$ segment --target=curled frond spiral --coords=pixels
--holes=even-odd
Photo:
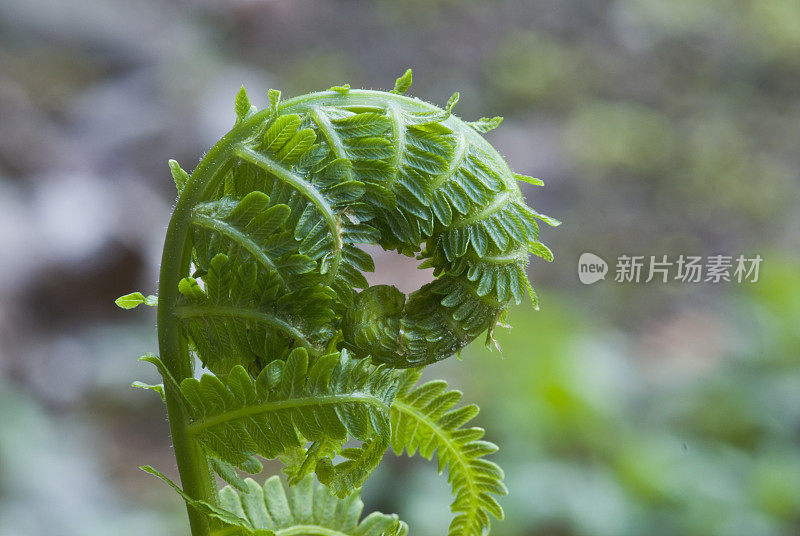
[[[389,447],[430,458],[437,452],[440,472],[446,467],[454,496],[451,536],[480,536],[489,526],[489,516],[503,518],[495,496],[505,494],[500,467],[482,458],[496,449],[478,428],[462,428],[478,411],[473,404],[453,409],[461,395],[437,381],[415,387],[419,368],[452,356],[485,331],[488,342],[510,303],[538,302],[525,271],[531,254],[550,260],[553,254],[539,241],[539,222],[559,224],[526,205],[517,181],[541,185],[539,180],[514,173],[482,135],[501,124],[499,116],[466,123],[453,114],[457,93],[441,108],[405,95],[413,79],[409,69],[390,92],[352,89],[347,84],[283,101],[278,90],[268,91],[269,107],[258,112],[243,87],[235,98],[236,124],[205,156],[191,174],[169,161],[178,196],[164,246],[158,297],[132,293],[117,300],[123,308],[157,304],[160,357],[146,356],[164,376],[164,386],[136,384],[157,391],[166,403],[182,485],[179,491],[187,501],[193,534],[306,534],[350,534],[377,535],[406,534],[405,524],[377,513],[356,524],[361,503],[353,496]],[[367,243],[415,257],[434,270],[434,280],[407,296],[391,285],[369,286],[364,273],[374,270],[373,259],[362,249]],[[262,487],[237,473],[261,471],[261,459],[282,459],[290,487],[288,500],[276,478]],[[211,469],[233,486],[217,492]],[[195,379],[194,357],[211,373]],[[311,472],[326,486],[313,491]],[[348,440],[358,440],[361,446],[344,448]]]
[[[241,299],[259,302],[219,311],[247,328],[249,337],[234,337],[235,362],[252,358],[257,368],[283,356],[277,350],[301,346],[320,353],[341,329],[343,345],[355,354],[402,368],[432,363],[454,354],[482,332],[490,331],[510,301],[520,303],[526,293],[535,305],[537,301],[525,272],[530,253],[551,259],[550,251],[539,241],[538,222],[556,223],[526,205],[516,181],[525,178],[514,173],[481,134],[499,124],[499,117],[466,123],[452,114],[455,96],[444,110],[403,95],[411,76],[401,78],[394,93],[338,88],[281,102],[274,98],[270,109],[259,113],[241,103],[238,127],[223,139],[226,156],[215,161],[215,172],[201,186],[177,173],[176,180],[202,191],[191,208],[193,261],[200,276],[213,277],[219,295],[228,301],[235,290]],[[407,297],[392,287],[369,287],[362,273],[373,269],[372,259],[358,246],[371,243],[425,260],[423,265],[433,267],[437,279]],[[208,347],[228,341],[208,339],[220,330],[208,330],[205,337],[189,312],[210,313],[212,307],[181,306],[184,329],[206,365],[215,370],[219,354]],[[212,260],[221,253],[233,260],[238,273],[228,282],[213,276]],[[301,301],[317,308],[308,315],[297,315],[290,306]],[[257,285],[256,296],[246,296],[246,284]],[[265,311],[259,321],[251,312],[256,308]]]

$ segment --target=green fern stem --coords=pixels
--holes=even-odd
[[[179,197],[169,223],[165,240],[159,278],[159,300],[157,316],[159,351],[164,364],[177,382],[193,376],[193,362],[181,333],[177,311],[179,281],[188,273],[191,256],[191,246],[189,235],[193,207],[200,201],[208,186],[230,159],[231,145],[229,141],[247,129],[235,126],[232,131],[221,139],[205,156],[198,165]],[[187,429],[190,421],[181,401],[181,396],[173,384],[165,382],[165,401],[174,451],[183,489],[187,495],[194,499],[216,503],[217,487],[206,457],[200,444],[190,436]],[[192,536],[208,536],[209,529],[206,517],[191,507],[187,505]]]

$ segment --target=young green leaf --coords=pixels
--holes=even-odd
[[[391,92],[397,94],[405,94],[410,87],[413,80],[413,76],[412,69],[408,68],[403,75],[396,80],[394,88]]]
[[[176,160],[172,159],[168,163],[170,168],[171,174],[175,183],[179,196],[190,178],[189,174],[180,167],[179,163]]]
[[[120,297],[115,300],[115,304],[119,307],[125,309],[133,309],[139,305],[156,306],[158,305],[158,297],[154,295],[145,296],[139,292],[134,292]]]
[[[540,179],[521,174],[515,173],[514,176],[517,180],[536,186],[543,186],[544,182]]]
[[[476,121],[467,123],[477,131],[481,133],[486,133],[497,128],[501,123],[504,117],[496,116],[491,118],[483,117]]]
[[[149,384],[139,381],[134,381],[131,385],[132,387],[152,390],[158,394],[162,400],[162,402],[166,402],[164,389],[163,384]]]
[[[242,85],[236,97],[235,102],[235,112],[237,117],[237,121],[241,121],[245,119],[251,111],[251,105],[249,97],[246,90],[244,86]]]
[[[341,94],[346,94],[349,92],[350,88],[350,84],[345,84],[337,86],[333,86],[329,88],[329,91],[334,91]]]
[[[281,91],[274,89],[268,89],[269,117],[272,117],[276,115],[281,98]]]
[[[448,114],[451,114],[454,107],[460,99],[460,92],[454,92],[445,105],[445,109]]]

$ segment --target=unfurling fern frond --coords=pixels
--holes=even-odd
[[[392,448],[398,456],[405,450],[410,457],[418,451],[421,456],[430,460],[436,452],[440,474],[446,467],[454,498],[451,509],[456,515],[449,528],[449,536],[481,536],[490,526],[489,516],[503,520],[503,510],[493,495],[507,495],[507,489],[503,483],[503,470],[497,465],[483,457],[498,450],[495,444],[482,440],[485,431],[481,428],[464,426],[478,414],[478,407],[473,404],[453,408],[461,400],[461,392],[453,390],[448,391],[446,381],[433,381],[416,386],[421,373],[414,369],[403,372],[400,388],[392,407]]]
[[[341,496],[348,494],[362,483],[377,464],[387,447],[390,433],[389,411],[398,383],[391,371],[383,366],[372,367],[369,359],[356,361],[347,357],[346,352],[321,356],[310,367],[307,351],[301,347],[292,351],[285,362],[280,360],[273,361],[253,380],[242,366],[235,366],[223,380],[214,375],[205,375],[199,380],[191,378],[184,379],[180,386],[191,421],[187,428],[188,434],[198,440],[210,455],[249,472],[256,472],[261,469],[254,454],[270,460],[312,441],[309,452],[314,462],[292,476],[295,481],[316,468],[321,479]],[[365,442],[364,455],[354,463],[346,462],[334,466],[330,460],[349,437]],[[336,445],[335,449],[325,449],[325,456],[313,457],[319,449],[316,445]]]
[[[286,100],[270,89],[267,108],[258,112],[243,87],[236,96],[234,128],[209,150],[191,174],[169,161],[178,196],[166,237],[157,297],[134,292],[117,300],[118,306],[158,305],[159,357],[144,357],[159,368],[164,385],[134,384],[157,392],[166,404],[181,483],[178,491],[186,499],[193,536],[225,535],[286,536],[303,534],[380,536],[403,535],[408,529],[394,518],[376,513],[357,524],[361,501],[352,496],[390,448],[431,458],[435,451],[453,489],[451,536],[479,536],[489,528],[489,518],[504,515],[494,496],[506,493],[499,467],[483,458],[496,450],[479,428],[463,428],[479,411],[473,404],[453,409],[461,394],[436,381],[415,387],[421,367],[450,357],[485,332],[489,344],[510,303],[520,303],[527,293],[535,307],[537,299],[525,272],[530,254],[551,260],[551,252],[539,239],[539,223],[559,224],[526,206],[517,181],[541,186],[540,180],[514,173],[482,135],[501,124],[499,116],[466,123],[452,113],[460,95],[456,92],[442,108],[405,95],[413,79],[409,69],[389,92],[353,89],[348,84]],[[407,296],[393,286],[369,286],[365,274],[375,267],[365,243],[415,256],[434,271],[435,280]],[[263,489],[237,472],[260,472],[260,458],[281,460],[290,485],[287,498],[277,479],[268,480]],[[195,357],[212,373],[195,380]],[[234,487],[217,492],[213,471]],[[311,472],[326,486],[313,491]],[[345,448],[351,438],[361,445]]]
[[[200,229],[194,247],[200,272],[216,253],[244,254],[286,287],[326,285],[335,291],[336,329],[342,327],[345,345],[361,358],[368,355],[397,367],[421,366],[446,358],[492,327],[511,301],[520,302],[525,294],[536,300],[525,271],[530,253],[551,259],[550,251],[539,242],[537,219],[552,224],[558,223],[526,207],[514,174],[480,134],[499,124],[497,117],[468,124],[451,114],[458,95],[451,99],[444,110],[401,95],[410,85],[410,75],[399,79],[395,94],[339,88],[281,102],[241,124],[242,132],[223,141],[231,159],[220,162],[205,202],[194,209],[194,226]],[[373,317],[374,323],[387,322],[395,336],[394,347],[359,335],[353,321],[360,325],[371,319],[347,317],[347,313],[362,306],[355,291],[368,285],[361,272],[372,270],[373,262],[357,245],[370,243],[419,257],[449,284],[422,288],[387,315]],[[246,227],[255,225],[240,219],[245,215],[226,214],[237,202],[287,217],[279,224],[294,233],[294,243],[286,239],[292,234],[276,228],[272,251]],[[288,255],[302,273],[287,276],[275,260],[276,255]],[[440,293],[449,289],[457,295]],[[471,306],[469,316],[462,311]]]

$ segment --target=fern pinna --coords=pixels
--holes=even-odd
[[[479,412],[475,405],[458,405],[461,395],[439,380],[417,385],[422,367],[454,355],[484,331],[490,345],[494,326],[503,319],[508,305],[528,295],[535,306],[537,299],[525,273],[530,253],[551,260],[551,252],[539,241],[537,221],[558,224],[525,205],[517,180],[540,185],[539,180],[513,173],[482,135],[500,124],[500,117],[465,123],[452,114],[456,93],[443,109],[404,95],[412,81],[409,69],[389,93],[339,87],[282,101],[278,91],[269,90],[269,107],[258,112],[243,89],[236,95],[236,124],[202,159],[191,175],[169,162],[179,195],[166,235],[157,297],[133,293],[118,299],[119,306],[157,305],[160,358],[151,354],[142,358],[156,365],[164,380],[163,385],[134,384],[158,391],[165,400],[182,488],[170,482],[186,501],[193,535],[406,535],[407,527],[394,516],[374,513],[359,522],[358,490],[388,449],[437,459],[440,473],[446,469],[453,493],[451,536],[481,536],[503,512],[495,496],[506,494],[501,468],[484,458],[498,447],[482,439],[483,429],[466,426]],[[417,258],[434,270],[435,280],[407,296],[391,285],[369,286],[363,272],[374,270],[373,259],[360,247],[370,243]],[[284,464],[288,490],[273,476],[262,487],[239,473],[261,473],[261,460],[278,458]],[[195,357],[208,372],[195,379]],[[217,490],[215,474],[230,484]]]

